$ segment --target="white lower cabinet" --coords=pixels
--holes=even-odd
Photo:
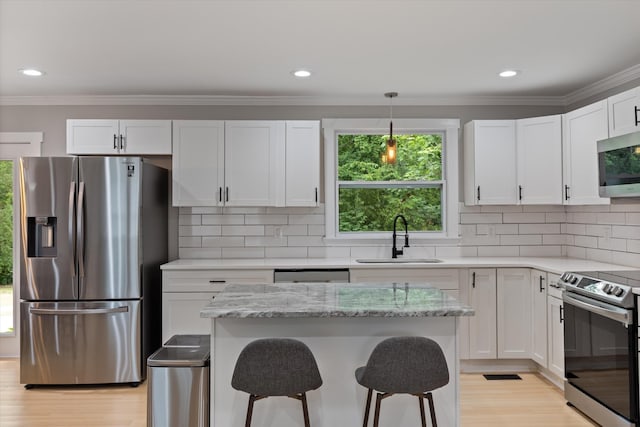
[[[511,359],[531,359],[531,304],[530,269],[524,268],[509,268],[507,269],[497,269],[497,334],[498,358]]]
[[[550,295],[547,297],[548,305],[548,364],[548,368],[552,373],[560,378],[564,378],[564,346],[563,303],[562,299]]]
[[[469,270],[468,303],[475,311],[475,315],[469,318],[469,359],[494,359],[497,357],[496,334],[496,269],[473,269]]]
[[[534,361],[545,368],[548,366],[547,321],[547,273],[533,269],[531,273],[532,309],[532,347],[531,356]]]
[[[200,318],[200,312],[227,284],[248,284],[273,283],[273,269],[217,270],[194,270],[163,270],[162,288],[162,310],[163,314],[162,327],[162,337],[163,343],[175,334],[210,334],[210,318]]]
[[[475,310],[475,315],[468,318],[469,359],[531,359],[531,305],[530,268],[483,268],[469,270],[467,287],[466,292],[468,304]]]
[[[373,283],[377,282],[416,283],[428,283],[442,290],[449,295],[457,299],[459,296],[459,277],[458,269],[423,268],[399,269],[366,269],[350,269],[350,282],[366,282]]]

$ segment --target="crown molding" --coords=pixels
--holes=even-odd
[[[100,96],[81,95],[77,96],[0,96],[0,106],[63,106],[80,105],[84,106],[115,105],[212,106],[369,106],[388,105],[388,101],[379,97],[336,97],[314,96],[218,96],[196,95],[192,96],[174,95],[106,95]],[[478,105],[548,105],[563,106],[565,101],[562,96],[458,96],[426,97],[407,97],[394,101],[394,105],[417,106]]]
[[[564,102],[565,106],[573,104],[597,95],[620,86],[624,84],[635,80],[640,79],[640,64],[637,64],[622,71],[579,89],[565,96]]]
[[[388,101],[378,96],[347,97],[329,96],[232,96],[198,95],[76,95],[64,96],[0,96],[0,106],[69,106],[73,105],[84,106],[116,105],[209,106],[371,106],[388,105]],[[640,78],[640,63],[622,71],[563,96],[451,96],[425,96],[396,98],[393,105],[414,106],[431,106],[478,105],[507,106],[511,105],[530,106],[566,106],[576,103]]]

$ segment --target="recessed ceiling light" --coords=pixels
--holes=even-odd
[[[513,77],[517,75],[518,73],[518,71],[514,70],[505,70],[499,73],[500,78],[501,77]]]
[[[28,68],[26,69],[20,69],[19,72],[24,75],[27,76],[34,77],[38,77],[44,75],[44,73],[43,72],[36,69]]]
[[[307,78],[311,76],[311,71],[303,69],[299,69],[301,70],[294,70],[292,74],[296,77],[303,78]]]

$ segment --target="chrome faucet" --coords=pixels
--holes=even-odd
[[[400,218],[404,224],[405,232],[405,239],[404,248],[409,247],[408,225],[405,217],[399,214],[395,216],[393,226],[393,232],[392,237],[393,241],[392,252],[392,258],[397,258],[398,255],[403,255],[403,248],[397,250],[396,242],[397,233],[396,235],[397,222]]]

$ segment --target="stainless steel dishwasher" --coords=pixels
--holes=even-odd
[[[349,269],[336,269],[331,268],[327,269],[274,269],[274,283],[293,282],[349,282]]]

